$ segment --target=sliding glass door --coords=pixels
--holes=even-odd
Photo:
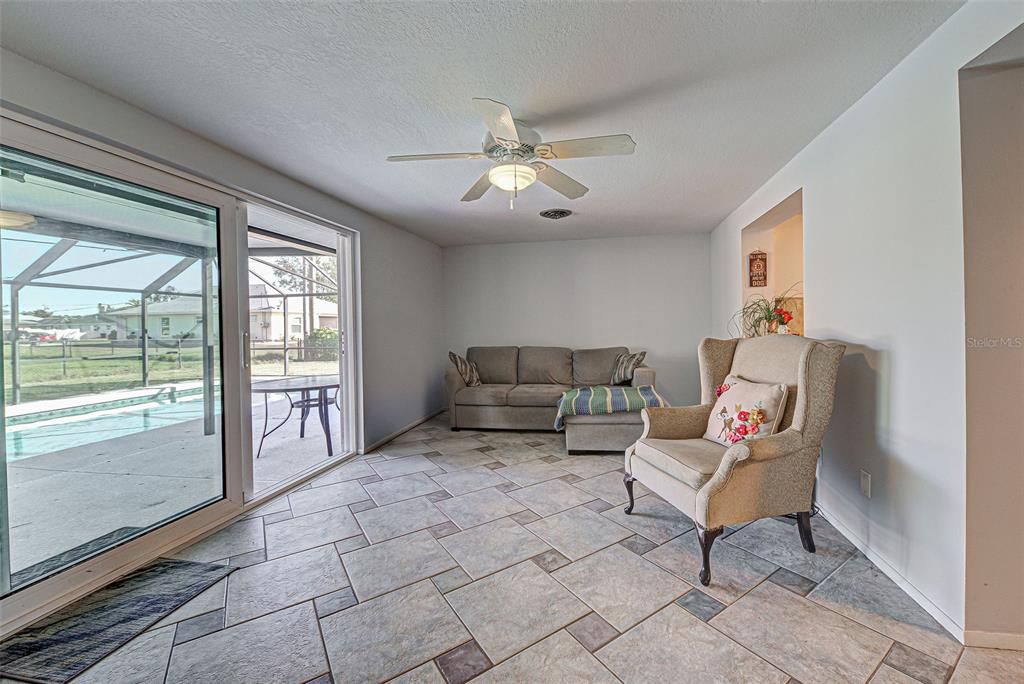
[[[242,362],[241,278],[237,277],[239,246],[235,199],[178,177],[5,119],[0,153],[0,268],[3,310],[2,335],[3,408],[0,471],[0,597],[13,594],[174,522],[175,535],[241,507],[240,461],[248,450],[241,398],[248,381]]]
[[[250,494],[255,497],[355,451],[355,440],[351,361],[351,326],[349,319],[352,297],[349,236],[332,229],[259,207],[250,207],[250,223],[248,240],[249,316],[254,458]]]

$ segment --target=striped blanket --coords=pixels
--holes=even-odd
[[[573,415],[594,415],[621,412],[637,411],[649,407],[665,407],[669,405],[656,391],[652,385],[636,386],[603,386],[575,388],[565,392],[560,400],[554,428],[561,431],[564,427],[564,416]]]

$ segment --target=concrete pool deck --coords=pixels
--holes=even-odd
[[[221,495],[221,434],[203,435],[202,420],[189,421],[21,459],[7,464],[12,572],[16,572],[123,527],[148,527]],[[307,437],[299,439],[299,415],[297,410],[287,424],[266,439],[261,457],[255,461],[254,486],[258,492],[327,460],[323,431],[315,417],[307,421]],[[272,423],[287,415],[287,402],[282,399],[270,402]],[[337,415],[332,416],[332,433],[337,455],[341,442],[341,421]],[[262,405],[257,412],[254,405],[253,431],[258,439],[263,424]]]

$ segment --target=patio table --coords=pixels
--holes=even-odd
[[[305,422],[312,408],[316,407],[326,440],[328,457],[333,456],[333,449],[329,416],[330,404],[337,404],[340,387],[340,378],[336,375],[314,375],[308,376],[291,377],[254,382],[251,390],[253,394],[262,393],[264,400],[264,423],[257,454],[259,458],[265,438],[287,423],[291,417],[295,408],[301,409],[300,430],[300,439],[305,437]],[[269,421],[269,407],[268,396],[273,393],[284,394],[289,402],[288,413],[282,421],[268,431]],[[328,392],[334,390],[334,397],[328,400]],[[299,395],[298,399],[291,397],[295,392]]]

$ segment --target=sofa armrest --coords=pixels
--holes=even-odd
[[[641,413],[644,424],[644,430],[640,438],[669,439],[690,439],[702,437],[706,430],[712,406],[708,404],[684,407],[644,408]]]
[[[656,374],[654,369],[649,367],[639,367],[634,370],[634,374],[631,383],[633,387],[648,385],[653,386],[655,385]]]
[[[445,382],[446,394],[448,405],[450,426],[453,428],[458,427],[456,422],[455,399],[457,392],[467,385],[457,369],[453,367],[446,369]]]

